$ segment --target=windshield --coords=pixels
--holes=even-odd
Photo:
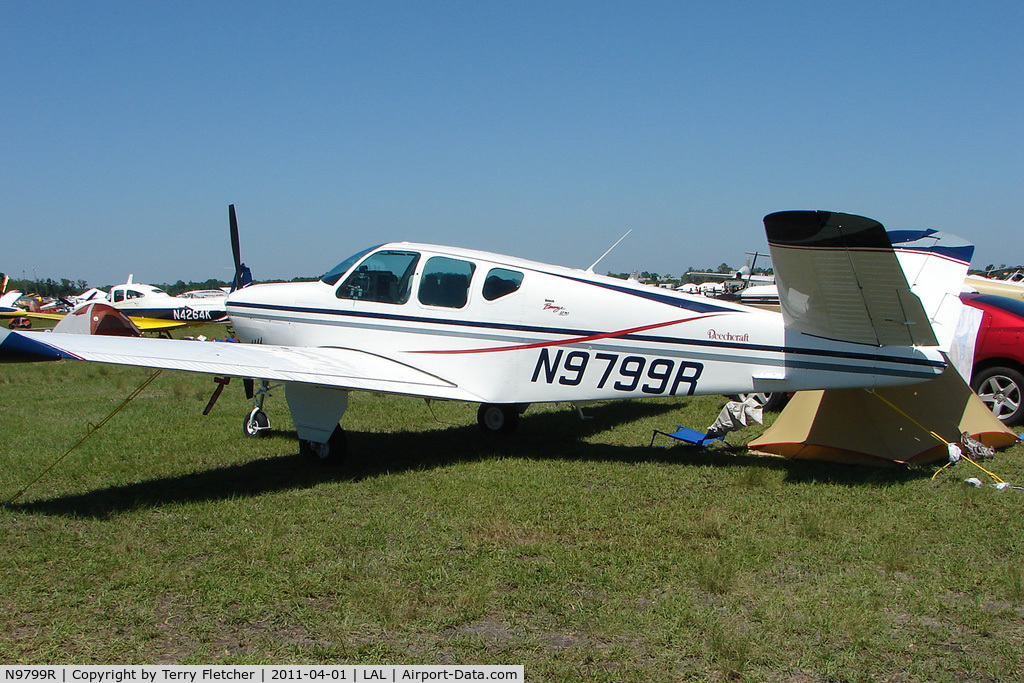
[[[345,273],[349,270],[360,260],[370,252],[376,249],[383,245],[378,245],[365,249],[349,257],[327,272],[320,280],[327,284],[332,285],[336,284]]]
[[[341,299],[356,299],[381,303],[402,304],[409,299],[411,279],[420,255],[416,252],[384,250],[376,252],[363,260],[336,291],[336,296]]]

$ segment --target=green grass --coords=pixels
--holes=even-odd
[[[648,448],[652,429],[710,425],[722,401],[717,398],[595,404],[583,423],[565,406],[533,406],[511,439],[494,439],[477,432],[475,406],[355,393],[343,423],[349,431],[350,459],[337,468],[314,467],[300,459],[281,390],[267,403],[276,435],[256,440],[241,435],[247,405],[238,382],[231,384],[210,416],[200,414],[214,386],[209,377],[165,372],[133,402],[0,514],[0,663],[521,663],[534,681],[675,681],[679,680],[820,681],[1001,681],[1021,678],[1024,646],[1024,492],[970,488],[961,481],[979,472],[963,463],[931,480],[932,470],[880,470],[752,456],[741,449]],[[79,363],[0,366],[0,499],[7,500],[59,457],[149,375],[150,371]],[[1023,447],[999,454],[989,467],[1014,484],[1024,482]],[[761,431],[751,427],[728,440],[741,445]]]

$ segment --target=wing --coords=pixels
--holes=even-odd
[[[687,271],[684,275],[689,276],[700,277],[709,279],[730,280],[741,280],[743,278],[735,272],[727,273],[723,273],[699,271]]]
[[[187,326],[190,323],[179,321],[175,321],[164,319],[128,316],[131,321],[138,327],[140,331],[146,332],[167,331]]]
[[[481,402],[481,398],[445,379],[392,359],[357,350],[331,347],[293,347],[232,343],[51,333],[23,333],[0,329],[0,361],[29,361],[71,359],[241,377],[252,377],[276,381],[295,382],[357,390],[363,390],[475,402]]]
[[[141,331],[148,332],[167,331],[187,326],[188,322],[154,318],[135,317],[129,316],[129,318]],[[0,311],[0,318],[26,317],[32,319],[39,320],[60,321],[65,317],[66,313],[49,313],[25,311]]]
[[[64,313],[47,313],[16,310],[10,310],[8,311],[0,311],[0,318],[5,318],[26,317],[32,319],[57,321],[64,317]]]

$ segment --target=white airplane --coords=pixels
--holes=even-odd
[[[885,386],[924,381],[938,376],[947,365],[944,357],[960,310],[959,290],[974,247],[956,238],[932,233],[904,249],[913,250],[906,276],[880,222],[842,213],[787,210],[764,217],[782,301],[782,314],[636,284],[596,274],[480,251],[406,242],[385,244],[362,251],[341,262],[318,281],[242,286],[228,295],[227,311],[241,344],[198,343],[176,340],[0,331],[0,359],[35,360],[63,358],[190,371],[262,380],[282,383],[304,455],[333,460],[345,455],[345,434],[339,423],[347,408],[349,391],[364,390],[479,403],[478,422],[488,432],[513,430],[526,407],[533,403]],[[243,425],[247,434],[263,434],[269,427],[261,390]],[[229,209],[237,281],[249,270],[240,262],[234,206]]]
[[[762,284],[775,283],[774,275],[754,274],[751,269],[756,266],[757,258],[766,255],[756,252],[748,253],[745,265],[738,270],[723,273],[708,271],[689,271],[684,275],[688,276],[727,281],[732,281],[736,287],[740,287],[755,283]]]
[[[76,307],[83,303],[94,301],[105,300],[107,292],[94,287],[86,290],[78,295],[64,297],[66,301],[67,301],[71,304],[72,308]]]
[[[52,312],[56,305],[53,300],[45,300],[35,295],[26,295],[17,290],[8,290],[0,298],[0,318],[12,318],[26,316],[30,316],[59,319],[63,314]]]
[[[9,292],[0,298],[0,318],[25,316],[31,318],[58,321],[65,318],[68,303],[72,312],[80,311],[90,304],[101,301],[124,313],[140,331],[153,332],[162,332],[188,325],[201,325],[226,320],[225,301],[226,293],[219,290],[208,292],[202,291],[187,297],[172,297],[154,286],[134,282],[131,274],[127,282],[113,287],[107,292],[93,288],[76,297],[66,297],[59,311],[55,307],[42,306],[27,310],[14,305],[20,293],[11,301]]]
[[[23,312],[23,310],[15,306],[15,302],[22,297],[22,293],[17,290],[12,290],[4,292],[0,296],[0,312],[16,313],[19,314]]]
[[[964,285],[965,291],[974,291],[982,293],[1019,299],[1024,299],[1024,280],[1021,273],[1017,271],[1000,280],[977,275],[969,275],[965,278]]]
[[[215,296],[193,297],[175,297],[152,285],[134,282],[134,276],[130,273],[126,283],[112,286],[105,297],[108,304],[134,318],[151,318],[193,324],[204,324],[226,320],[225,300],[226,292],[219,292]]]

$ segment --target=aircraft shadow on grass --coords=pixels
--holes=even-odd
[[[477,426],[455,426],[436,431],[379,433],[349,432],[349,441],[354,447],[345,463],[329,465],[302,461],[294,453],[211,469],[98,489],[85,493],[9,505],[8,509],[32,513],[103,519],[134,510],[170,504],[211,501],[306,488],[325,482],[357,481],[374,476],[420,470],[495,457],[635,463],[648,462],[676,463],[680,465],[720,467],[752,466],[785,471],[785,483],[815,483],[850,486],[891,484],[927,475],[924,471],[867,468],[746,455],[745,449],[715,446],[707,449],[694,446],[650,447],[647,442],[631,446],[587,443],[584,438],[620,425],[680,409],[684,404],[618,402],[586,408],[589,420],[581,421],[563,411],[524,415],[519,432],[504,438],[482,433]],[[295,432],[277,432],[275,437],[294,445]]]

